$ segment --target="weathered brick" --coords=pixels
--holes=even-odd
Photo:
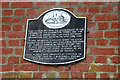
[[[0,38],[4,38],[5,36],[5,32],[0,32]]]
[[[82,63],[92,63],[94,59],[94,57],[93,56],[89,56],[87,55],[85,59],[79,62]]]
[[[4,12],[4,15],[12,15],[12,12],[14,11],[10,10],[4,10],[3,14]]]
[[[31,2],[12,2],[11,7],[14,8],[31,8],[33,5],[33,3]]]
[[[103,36],[103,32],[101,31],[89,31],[91,32],[87,33],[87,37],[98,38],[104,37]]]
[[[84,2],[84,5],[91,6],[102,5],[106,3],[104,2]]]
[[[48,7],[55,6],[56,2],[37,2],[35,7]]]
[[[94,45],[95,44],[95,40],[93,39],[87,39],[87,46]]]
[[[25,40],[21,40],[21,41],[20,45],[23,46],[25,45]]]
[[[38,65],[36,64],[25,64],[21,65],[15,65],[14,68],[15,71],[36,71],[38,69]]]
[[[13,69],[13,65],[0,65],[0,67],[2,70],[3,71],[12,71]],[[0,69],[0,71],[1,71],[1,70]]]
[[[11,29],[10,25],[2,25],[1,29],[0,30],[5,31],[10,31]]]
[[[38,12],[39,10],[38,14],[40,15],[46,11],[48,10],[46,9],[39,9]]]
[[[118,29],[119,27],[118,28],[118,23],[117,22],[113,22],[111,25],[111,29]]]
[[[58,71],[62,71],[63,70],[63,66],[59,66],[59,67],[52,66],[40,65],[39,67],[39,71],[52,71],[53,70]]]
[[[15,54],[18,55],[23,55],[24,51],[22,48],[16,48],[15,50]]]
[[[34,72],[33,74],[33,78],[42,78],[43,73],[38,72]]]
[[[100,73],[100,78],[109,78],[108,74],[106,73]]]
[[[113,11],[113,7],[111,6],[105,6],[107,7],[103,7],[101,11],[103,13],[108,13]]]
[[[112,63],[116,63],[116,64],[120,63],[120,57],[116,56],[114,56],[110,58],[112,62]]]
[[[27,19],[34,19],[34,17],[23,17],[21,21],[22,23],[26,23],[27,21]]]
[[[88,11],[90,13],[99,13],[99,7],[90,7]]]
[[[67,72],[60,72],[59,74],[59,78],[69,78],[69,73]]]
[[[70,71],[88,71],[89,69],[89,65],[87,64],[80,64],[78,65],[72,65]],[[68,66],[67,67],[66,65],[65,70],[67,70]]]
[[[114,48],[91,48],[90,52],[91,51],[90,53],[96,55],[113,55],[114,53]]]
[[[6,57],[0,57],[0,64],[4,64],[6,61]]]
[[[77,11],[81,13],[86,13],[87,11],[87,7],[78,7]]]
[[[22,31],[23,28],[22,25],[18,25],[20,24],[16,25],[13,25],[13,31]]]
[[[83,74],[78,72],[71,72],[71,77],[74,78],[83,78]]]
[[[5,55],[9,54],[12,54],[13,52],[13,48],[0,48],[0,52],[2,52],[2,55],[7,54]]]
[[[95,64],[96,63],[106,63],[106,60],[107,62],[106,56],[96,56]]]
[[[93,19],[93,15],[91,14],[83,14],[79,16],[83,17],[87,17],[88,22],[89,21],[92,21]]]
[[[8,62],[9,63],[18,63],[19,61],[19,57],[9,57]]]
[[[19,40],[9,40],[9,46],[19,46]]]
[[[6,8],[9,7],[9,2],[2,2],[2,8]]]
[[[96,23],[94,22],[87,22],[87,28],[91,29],[95,29],[96,25]]]
[[[97,44],[97,45],[104,46],[108,43],[108,40],[106,39],[98,39],[96,40]]]
[[[32,78],[32,73],[30,72],[22,72],[20,78]]]
[[[11,17],[2,17],[2,22],[5,23],[3,22],[8,23],[19,23],[20,22],[19,18]]]
[[[110,40],[110,45],[117,46],[118,46],[119,42],[119,40],[115,40],[114,39]]]
[[[95,15],[95,21],[114,21],[112,20],[117,21],[118,21],[118,15],[116,14],[97,14],[99,15]]]
[[[98,25],[98,29],[101,30],[108,29],[108,25],[109,26],[107,22],[99,22]]]
[[[28,9],[27,11],[27,15],[36,15],[37,13],[37,9]]]
[[[85,73],[85,78],[96,78],[96,73]]]
[[[16,10],[15,11],[14,15],[17,16],[24,15],[25,14],[25,10],[18,9]]]
[[[64,8],[72,12],[74,12],[74,8]]]
[[[23,58],[22,56],[21,59],[20,63],[28,63],[30,62],[24,59]]]
[[[5,47],[6,45],[6,41],[4,40],[0,40],[0,47]]]
[[[7,32],[7,37],[10,38],[24,38],[25,36],[25,32]]]
[[[118,37],[118,33],[120,32],[117,31],[105,31],[105,37],[110,38]]]

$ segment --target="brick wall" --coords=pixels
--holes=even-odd
[[[120,58],[118,51],[118,3],[116,2],[2,2],[2,24],[0,27],[0,38],[1,36],[0,43],[0,52],[2,52],[0,55],[0,69],[2,66],[2,71],[1,69],[0,74],[2,74],[2,78],[118,78],[118,72],[120,69],[118,58]],[[27,19],[32,19],[36,18],[42,13],[47,10],[53,8],[57,8],[55,7],[64,8],[65,8],[71,11],[77,16],[83,17],[87,17],[87,28],[89,31],[89,33],[87,33],[87,42],[86,59],[73,64],[56,66],[51,66],[39,64],[32,63],[23,59],[24,48],[24,44],[26,27]]]

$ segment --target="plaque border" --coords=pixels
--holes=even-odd
[[[48,10],[47,10],[41,14],[38,18],[32,19],[27,19],[26,33],[25,38],[25,43],[24,50],[23,59],[25,59],[25,60],[37,63],[43,64],[54,65],[67,64],[68,64],[79,61],[87,57],[85,56],[86,52],[86,17],[78,17],[75,15],[69,10],[64,8],[53,8]],[[26,42],[27,38],[28,24],[28,22],[31,20],[38,20],[41,16],[49,11],[54,10],[56,9],[61,9],[67,11],[72,14],[75,18],[85,18],[85,22],[84,29],[85,27],[84,32],[84,57],[71,61],[58,63],[48,63],[42,62],[31,60],[27,58],[25,58]]]

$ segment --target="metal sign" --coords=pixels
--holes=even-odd
[[[62,64],[66,64],[78,61],[85,58],[86,39],[86,17],[76,17],[73,13],[68,10],[61,8],[54,8],[47,11],[41,15],[36,19],[31,19],[27,20],[27,25],[25,43],[24,54],[23,58],[26,60],[31,61],[36,63],[47,64],[55,65]]]

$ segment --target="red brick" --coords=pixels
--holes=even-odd
[[[88,71],[89,69],[89,65],[87,64],[80,64],[78,65],[72,65],[70,71]],[[68,68],[68,66],[66,66],[65,69],[66,71]]]
[[[85,7],[78,7],[77,11],[81,13],[86,13],[87,12],[87,8]]]
[[[63,70],[63,67],[61,66],[57,66],[59,67],[52,66],[40,65],[39,67],[39,71],[50,71],[54,70],[61,71]]]
[[[13,31],[22,31],[22,27],[23,29],[22,25],[18,25],[20,24],[16,25],[13,25]]]
[[[110,40],[110,45],[117,46],[119,45],[119,40]]]
[[[35,7],[49,7],[57,5],[56,4],[56,2],[37,2]]]
[[[14,11],[10,10],[4,10],[4,15],[12,15],[12,12]]]
[[[112,7],[113,9],[113,6],[105,6],[107,7],[103,7],[101,12],[104,13],[108,13],[113,11]]]
[[[15,54],[18,55],[23,55],[24,50],[22,48],[18,48],[16,49],[15,50]]]
[[[87,28],[94,29],[95,29],[96,25],[96,23],[94,22],[88,22],[87,24]]]
[[[0,67],[3,67],[1,68],[2,70],[3,71],[12,71],[13,69],[13,65],[0,65]]]
[[[59,78],[69,78],[69,73],[67,72],[60,72],[59,74]]]
[[[20,22],[19,18],[11,17],[2,17],[2,22],[11,23],[19,23]]]
[[[15,10],[15,11],[14,15],[17,16],[24,15],[25,11],[23,10],[19,10],[21,9],[17,10],[19,9]]]
[[[8,62],[9,63],[18,63],[19,61],[19,57],[9,57]]]
[[[15,71],[34,71],[38,70],[38,65],[36,64],[25,64],[21,65],[15,65],[14,68]]]
[[[103,72],[116,72],[116,66],[114,65],[103,65],[101,66],[100,67],[100,71]]]
[[[79,62],[82,63],[92,63],[94,59],[94,57],[93,56],[89,56],[87,55],[85,59]]]
[[[99,13],[99,7],[90,7],[88,11],[90,13]]]
[[[33,73],[33,78],[42,78],[43,73],[38,72],[34,72],[36,73]]]
[[[9,7],[9,2],[2,2],[2,8],[6,8]]]
[[[24,59],[23,58],[22,56],[21,59],[20,63],[28,63],[30,62]]]
[[[38,12],[39,10],[39,15],[40,15],[46,11],[48,10],[46,9],[39,9]]]
[[[4,40],[0,40],[0,47],[5,47],[6,45],[6,41]]]
[[[120,32],[116,31],[106,31],[105,33],[105,37],[110,38],[118,37],[118,33]]]
[[[6,61],[6,57],[0,57],[0,64],[4,64]]]
[[[114,53],[114,48],[91,48],[90,50],[91,52],[89,53],[96,55],[113,55]]]
[[[104,37],[103,36],[103,32],[101,31],[89,31],[91,32],[87,33],[87,37],[98,38]]]
[[[100,73],[100,78],[109,78],[108,74],[106,73]]]
[[[85,73],[85,78],[96,78],[96,73]]]
[[[7,37],[10,38],[24,38],[25,36],[25,32],[7,32]]]
[[[0,38],[1,38],[5,37],[5,32],[0,32]]]
[[[98,14],[100,15],[95,15],[95,21],[114,21],[112,20],[117,21],[118,21],[118,15],[116,14]]]
[[[9,46],[19,46],[19,40],[9,40]]]
[[[118,29],[119,27],[118,28],[118,23],[117,22],[113,22],[111,25],[111,29]]]
[[[27,15],[36,15],[37,14],[37,10],[35,9],[28,9],[27,11]]]
[[[14,8],[31,8],[33,5],[33,3],[31,2],[12,2],[11,7]]]
[[[3,31],[7,31],[11,30],[11,29],[10,25],[2,25],[1,30]]]
[[[87,46],[94,45],[95,43],[94,39],[87,39]]]
[[[120,77],[120,73],[116,74],[114,74],[114,78],[115,78],[119,79]]]
[[[116,63],[116,64],[120,63],[120,57],[116,56],[114,56],[110,58],[112,62],[112,63]]]
[[[2,52],[2,55],[7,54],[12,54],[13,53],[13,49],[11,48],[0,48],[0,52]]]
[[[24,23],[28,22],[27,21],[27,19],[34,19],[34,17],[23,17],[21,22]]]
[[[74,12],[74,8],[64,8],[72,12]]]
[[[106,60],[107,62],[106,56],[96,56],[95,64],[96,63],[106,63]]]
[[[88,22],[89,21],[92,21],[93,19],[93,15],[91,14],[84,14],[79,16],[83,17],[87,17]]]
[[[97,45],[104,46],[108,43],[108,40],[104,39],[98,39],[97,41],[96,39]]]
[[[71,75],[72,78],[84,78],[82,76],[84,75],[81,73],[76,72],[72,72]]]
[[[60,5],[65,6],[74,6],[78,5],[78,2],[61,2]]]
[[[98,25],[98,29],[101,30],[108,29],[108,25],[109,26],[107,22],[99,22]]]
[[[84,2],[84,5],[92,6],[101,5],[105,4],[105,2]]]
[[[25,44],[25,40],[21,40],[21,44],[19,45],[24,46]]]

